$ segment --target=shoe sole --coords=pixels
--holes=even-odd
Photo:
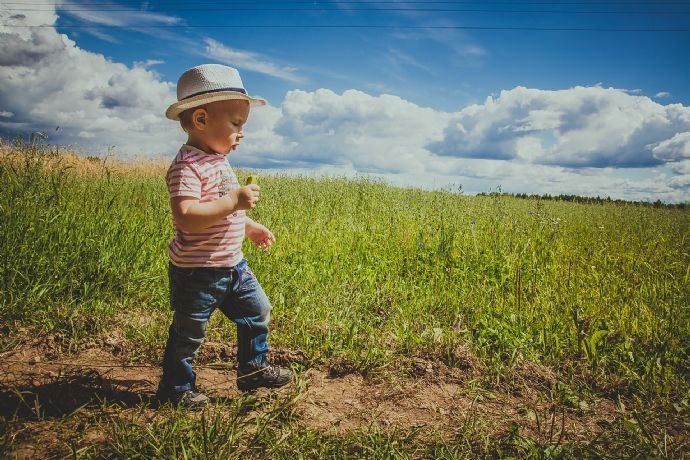
[[[170,404],[174,407],[179,407],[187,409],[194,410],[202,409],[208,405],[209,401],[208,399],[202,402],[191,404],[186,404],[175,400],[174,397],[167,396],[159,397],[157,394],[152,401],[155,407],[161,407],[167,404]]]
[[[207,405],[207,402],[205,402],[201,404],[188,405],[180,404],[176,406],[178,407],[193,411],[200,410],[204,409]]]
[[[279,388],[287,385],[293,381],[290,379],[285,382],[281,383],[265,384],[256,384],[247,382],[242,384],[241,381],[237,381],[237,387],[239,390],[244,392],[256,390],[261,388],[265,388],[272,389]]]

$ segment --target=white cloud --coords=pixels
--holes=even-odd
[[[414,67],[428,73],[433,73],[433,69],[411,56],[397,49],[392,48],[388,50],[387,62],[392,65],[399,71],[405,68]]]
[[[673,164],[672,169],[674,173],[679,175],[683,175],[687,174],[690,175],[690,160],[684,160]]]
[[[634,96],[620,89],[597,87],[578,87],[557,91],[549,91],[519,87],[501,92],[497,98],[489,97],[484,103],[469,106],[454,115],[446,130],[443,141],[430,146],[431,150],[441,155],[456,157],[504,159],[570,167],[649,167],[663,163],[660,153],[655,155],[654,146],[661,152],[668,147],[660,144],[679,132],[690,131],[690,109],[679,104],[661,105],[644,96]]]
[[[244,130],[248,141],[242,144],[240,160],[247,166],[263,168],[270,167],[284,167],[285,163],[279,156],[290,149],[290,145],[286,145],[286,140],[275,132],[276,123],[282,118],[282,109],[267,105],[252,110]],[[270,151],[269,155],[263,154]]]
[[[656,158],[666,161],[678,161],[690,159],[690,130],[689,132],[677,133],[672,138],[664,140],[656,145],[652,148],[653,153]]]
[[[168,104],[175,100],[174,85],[160,80],[157,74],[141,66],[130,67],[110,61],[102,55],[81,49],[65,35],[57,33],[54,27],[34,28],[16,28],[4,26],[14,21],[54,25],[57,19],[55,11],[28,12],[25,19],[10,19],[10,12],[0,10],[0,77],[0,105],[4,111],[13,113],[12,123],[2,123],[3,128],[16,132],[46,131],[54,135],[47,141],[75,142],[87,148],[110,145],[124,148],[133,153],[157,153],[169,151],[180,143],[179,127],[162,116]],[[60,130],[55,134],[55,126],[60,126]]]
[[[655,96],[655,98],[667,98],[671,96],[671,93],[667,92],[658,92]]]
[[[555,194],[566,193],[620,197],[632,199],[681,201],[690,198],[686,172],[677,167],[677,160],[685,158],[685,136],[674,137],[667,127],[684,124],[688,109],[682,106],[657,106],[646,98],[596,87],[559,91],[542,91],[517,88],[456,113],[449,113],[421,107],[394,96],[384,95],[376,97],[354,90],[338,94],[326,89],[310,92],[290,90],[279,108],[270,108],[270,116],[263,121],[261,139],[249,130],[244,150],[237,153],[236,161],[251,167],[296,168],[331,173],[335,170],[350,175],[365,173],[380,175],[397,184],[437,186],[461,182],[469,192],[486,191],[501,185],[505,191]],[[462,142],[474,142],[465,155],[452,156],[435,154],[432,147],[449,143],[447,125],[458,135],[458,145],[463,148]],[[623,162],[634,145],[647,149],[642,159],[631,154],[629,164]],[[606,147],[608,135],[612,144],[628,138],[631,144],[623,149]],[[650,138],[661,139],[666,137],[669,142],[657,142],[655,152],[646,146]],[[636,121],[626,110],[629,104],[637,108],[640,119]],[[642,161],[654,163],[657,167],[628,169]],[[615,101],[619,119],[612,113],[610,97]],[[602,149],[599,155],[587,154],[597,146]],[[570,147],[562,155],[554,146]],[[579,151],[574,146],[580,141],[586,147]],[[628,126],[629,132],[618,133]],[[471,155],[476,150],[484,155]]]
[[[399,39],[432,42],[431,47],[440,45],[450,51],[449,57],[457,64],[464,66],[477,66],[481,61],[479,60],[490,53],[468,34],[452,27],[460,25],[450,17],[444,17],[439,19],[438,15],[413,8],[398,10],[396,14],[403,17],[413,18],[416,23],[432,26],[438,28],[419,31],[396,32],[395,37]]]
[[[149,59],[148,60],[142,61],[135,61],[134,63],[134,67],[138,67],[146,69],[148,69],[156,65],[162,64],[165,62],[161,60],[157,60]]]
[[[59,11],[78,18],[83,21],[95,24],[113,27],[128,27],[128,28],[149,26],[154,25],[174,25],[181,22],[180,18],[159,13],[130,8],[120,4],[114,3],[99,3],[96,7],[87,3],[67,2],[59,2]]]
[[[277,78],[292,82],[298,82],[303,80],[294,73],[296,69],[286,66],[281,66],[271,61],[266,57],[254,52],[247,51],[230,48],[215,40],[210,38],[205,39],[206,46],[205,55],[210,58],[231,66],[265,74]]]
[[[341,96],[325,88],[313,92],[295,91],[288,92],[281,106],[282,116],[275,126],[275,132],[282,137],[287,145],[292,146],[288,152],[289,160],[302,164],[352,164],[358,171],[371,172],[392,172],[396,173],[423,168],[424,158],[431,155],[422,145],[442,138],[442,128],[449,118],[448,114],[415,105],[396,96],[386,95],[375,97],[356,90],[347,90]]]
[[[97,28],[84,28],[80,29],[87,33],[101,40],[106,41],[110,43],[121,43],[121,41],[112,35],[108,34]]]
[[[80,29],[71,31],[71,36],[76,37],[82,31],[100,39],[112,43],[121,43],[120,39],[114,35],[115,31],[122,30],[151,36],[158,40],[164,40],[170,44],[189,46],[190,41],[185,39],[179,32],[179,28],[184,29],[185,22],[182,18],[157,12],[147,11],[149,2],[143,2],[138,9],[124,3],[111,2],[95,4],[66,1],[55,1],[57,12],[63,15],[81,22]],[[168,29],[159,26],[174,26],[178,27]],[[113,32],[112,34],[105,31],[104,27]]]

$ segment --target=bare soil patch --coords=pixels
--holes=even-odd
[[[476,383],[483,370],[470,359],[465,369],[449,368],[443,364],[418,358],[407,364],[408,372],[369,378],[353,373],[338,376],[325,369],[308,369],[301,374],[303,392],[297,404],[301,423],[315,430],[335,435],[354,430],[364,430],[373,425],[383,429],[408,430],[424,430],[448,439],[459,433],[479,432],[501,438],[516,425],[520,427],[520,433],[545,442],[578,442],[590,440],[616,420],[617,415],[613,401],[597,398],[587,411],[558,405],[544,390],[550,381],[558,378],[553,372],[531,364],[519,370],[524,377],[518,380],[522,388],[486,390]],[[13,423],[15,434],[13,455],[20,458],[37,457],[64,448],[64,434],[80,423],[80,419],[99,409],[101,401],[115,402],[122,412],[136,408],[145,419],[155,413],[153,398],[160,374],[159,367],[148,364],[126,364],[122,352],[128,348],[120,336],[108,336],[97,345],[74,354],[63,354],[55,339],[41,338],[17,348],[0,359],[0,417]],[[217,400],[241,397],[235,385],[234,353],[232,347],[207,342],[199,359],[198,376],[200,388]],[[276,350],[275,357],[280,363],[303,357],[297,351]],[[88,443],[104,442],[104,433],[88,432]],[[226,362],[225,368],[213,363]]]

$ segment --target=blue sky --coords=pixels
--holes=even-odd
[[[177,127],[156,118],[173,99],[176,79],[186,68],[209,61],[238,67],[249,92],[267,98],[271,107],[251,114],[247,142],[230,162],[239,166],[343,175],[374,174],[396,184],[434,188],[459,183],[470,193],[501,187],[510,192],[569,193],[667,201],[688,201],[690,191],[690,2],[465,2],[355,1],[325,2],[141,2],[57,2],[43,1],[0,2],[0,64],[0,133],[7,137],[36,130],[50,132],[50,141],[66,143],[93,153],[114,145],[123,154],[170,156],[184,139]],[[685,29],[677,32],[625,31],[621,29]],[[599,30],[537,30],[533,29],[595,29]]]
[[[557,4],[547,5],[516,1],[512,2],[402,3],[349,2],[345,3],[315,2],[319,7],[299,2],[234,2],[238,8],[251,8],[255,11],[233,11],[230,6],[205,3],[192,7],[170,2],[148,2],[149,9],[176,19],[179,26],[171,29],[148,29],[146,33],[137,33],[138,26],[124,29],[98,29],[116,42],[110,43],[80,30],[67,27],[88,24],[77,15],[96,14],[122,18],[123,12],[106,12],[103,6],[74,6],[74,10],[96,9],[101,11],[64,11],[64,19],[58,20],[58,29],[75,38],[81,47],[129,64],[148,59],[165,61],[155,68],[166,80],[175,81],[181,71],[202,61],[203,57],[170,40],[168,34],[177,34],[185,40],[197,41],[201,48],[208,37],[234,49],[256,52],[281,67],[293,67],[296,82],[245,71],[248,86],[277,104],[289,89],[311,90],[326,87],[338,92],[353,88],[374,92],[391,92],[415,103],[453,111],[468,103],[481,101],[489,94],[517,86],[552,89],[601,83],[618,88],[639,89],[651,96],[663,91],[672,94],[666,102],[690,103],[690,58],[690,32],[613,32],[431,29],[232,28],[232,24],[253,25],[335,25],[532,27],[537,28],[669,29],[690,29],[690,2],[684,5],[649,2],[641,5],[608,3]],[[679,12],[675,15],[640,15],[644,11],[662,13]],[[484,10],[480,12],[462,11],[423,11],[433,8],[443,10]],[[526,13],[533,10],[563,13]],[[612,12],[608,14],[587,14],[595,11]],[[165,38],[155,38],[159,31],[165,33]],[[194,27],[205,24],[213,27]]]

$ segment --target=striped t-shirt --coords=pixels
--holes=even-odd
[[[178,228],[174,221],[175,235],[170,243],[168,251],[171,262],[175,265],[185,267],[232,267],[243,259],[242,244],[245,234],[246,213],[242,209],[229,215],[210,226],[198,232],[185,232]],[[240,186],[236,176],[225,156],[208,154],[194,147],[184,144],[166,172],[166,181],[170,198],[181,196],[197,198],[202,203],[214,201]]]

